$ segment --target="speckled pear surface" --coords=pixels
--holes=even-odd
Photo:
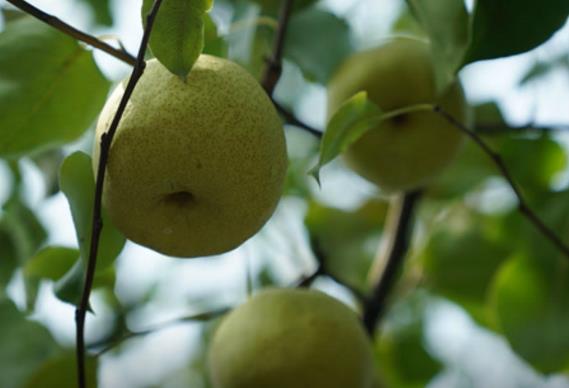
[[[129,102],[112,143],[104,189],[104,204],[113,222],[130,240],[168,255],[183,257],[197,257],[223,253],[238,246],[257,232],[273,213],[281,194],[287,163],[283,126],[271,102],[256,80],[238,65],[224,59],[202,54],[185,82],[169,72],[156,60],[150,60]],[[112,93],[101,114],[97,127],[97,139],[108,129],[124,90],[124,82]],[[93,164],[98,166],[99,140],[95,145]]]
[[[373,357],[370,343],[356,314],[341,302],[319,291],[303,289],[267,289],[255,295],[249,300],[226,316],[218,328],[212,341],[209,356],[210,374],[215,388],[373,388],[374,373]]]
[[[435,112],[416,112],[397,117],[383,122],[365,134],[349,148],[345,154],[345,161],[355,172],[389,192],[415,189],[425,184],[453,161],[463,141],[463,134]],[[360,91],[367,91],[369,99],[378,105],[385,112],[421,103],[436,103],[460,121],[464,122],[467,118],[467,105],[460,83],[455,83],[439,97],[436,95],[432,58],[428,44],[419,40],[407,38],[396,38],[381,46],[352,56],[341,66],[330,83],[328,90],[328,114],[332,115],[344,101]]]

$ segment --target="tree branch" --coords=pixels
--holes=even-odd
[[[458,129],[464,133],[482,149],[493,162],[501,174],[507,181],[518,201],[518,209],[534,226],[537,230],[553,244],[569,259],[569,248],[559,237],[555,232],[546,225],[528,205],[523,196],[520,189],[514,180],[500,155],[492,150],[488,144],[476,133],[468,128],[440,106],[434,106],[433,111],[441,116]]]
[[[420,190],[403,194],[391,205],[390,212],[388,219],[388,243],[387,247],[378,258],[377,264],[383,267],[372,280],[373,288],[372,294],[364,308],[363,323],[369,335],[373,338],[377,324],[385,312],[388,298],[396,282],[397,277],[402,267],[409,248],[409,244],[413,229],[413,214],[421,194]]]
[[[93,47],[97,48],[126,63],[132,66],[136,65],[136,58],[131,55],[123,49],[117,49],[102,41],[73,27],[54,16],[46,13],[25,1],[23,0],[7,0],[7,2],[38,19],[66,34]]]
[[[92,288],[95,272],[98,249],[101,231],[103,226],[101,213],[103,186],[111,143],[127,104],[145,68],[144,57],[156,15],[163,0],[155,0],[146,20],[146,27],[140,43],[135,65],[112,122],[107,132],[102,135],[100,147],[100,156],[97,171],[92,225],[91,242],[85,277],[84,285],[79,305],[76,310],[76,350],[78,377],[79,388],[85,388],[85,346],[84,331],[86,315],[89,304],[89,299]]]
[[[503,123],[478,123],[476,126],[476,132],[485,135],[498,135],[505,134],[528,133],[538,132],[539,133],[548,133],[569,131],[569,125],[565,124],[551,124],[547,125],[534,123],[529,123],[524,125],[514,126]]]
[[[282,59],[284,47],[284,42],[294,0],[282,0],[282,3],[279,16],[279,20],[275,39],[273,45],[273,51],[271,57],[267,58],[267,63],[261,83],[269,96],[273,94],[274,89],[282,73]]]
[[[301,121],[291,112],[277,102],[276,102],[273,97],[272,101],[277,110],[285,120],[286,123],[293,125],[305,130],[313,135],[318,138],[320,138],[323,136],[323,132],[310,126],[305,123]]]
[[[176,318],[144,330],[140,331],[127,331],[125,335],[100,343],[89,344],[90,349],[102,347],[103,348],[96,352],[97,357],[98,357],[114,348],[123,342],[129,339],[142,336],[145,336],[170,327],[181,324],[186,323],[205,322],[221,316],[230,310],[229,308],[222,308],[208,312]]]

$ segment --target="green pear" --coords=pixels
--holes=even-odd
[[[374,368],[371,344],[356,314],[341,302],[319,291],[303,289],[267,289],[255,295],[224,318],[214,335],[209,352],[209,369],[214,388],[372,388],[374,383]]]
[[[386,112],[418,104],[438,104],[459,121],[465,123],[468,115],[468,106],[460,83],[456,81],[442,93],[438,94],[435,85],[433,60],[428,42],[403,37],[394,39],[379,47],[356,54],[346,60],[330,82],[328,90],[328,111],[331,116],[344,101],[360,91],[366,91],[369,99]],[[387,192],[405,191],[418,188],[426,184],[452,162],[460,148],[464,137],[461,131],[432,110],[401,115],[385,121],[370,130],[349,147],[344,156],[348,166],[363,177],[374,183]]]
[[[171,73],[156,60],[150,60],[129,101],[112,143],[105,182],[103,200],[112,221],[127,238],[164,254],[181,257],[193,257],[220,254],[237,247],[257,232],[271,216],[281,196],[287,164],[286,148],[282,123],[271,101],[255,79],[238,65],[227,60],[202,54],[185,81]],[[108,130],[124,91],[124,81],[109,98],[100,116],[96,131],[97,140]],[[95,169],[99,158],[99,139],[95,145],[93,161]]]

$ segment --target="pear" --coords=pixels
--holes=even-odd
[[[441,93],[436,91],[433,61],[429,43],[415,39],[399,37],[391,40],[381,46],[355,54],[346,60],[333,77],[328,88],[328,112],[331,116],[344,101],[360,91],[366,91],[369,99],[386,112],[418,104],[437,104],[461,122],[467,123],[469,110],[461,85],[457,80]],[[394,192],[412,190],[427,184],[453,161],[463,142],[464,134],[434,111],[424,111],[401,115],[385,121],[370,130],[349,147],[345,154],[346,164],[358,174],[377,185],[386,192]]]
[[[374,368],[371,344],[356,314],[341,302],[319,291],[303,289],[266,289],[255,295],[224,318],[215,333],[209,349],[209,369],[214,388],[372,388],[374,383]]]
[[[286,147],[282,123],[271,101],[259,84],[247,71],[231,61],[202,54],[185,80],[171,73],[155,59],[150,60],[130,99],[111,145],[104,188],[103,203],[114,224],[128,239],[167,255],[182,257],[194,257],[221,254],[237,247],[256,233],[271,216],[281,196],[287,165]],[[124,91],[124,80],[110,96],[100,116],[97,127],[93,161],[96,170],[99,157],[100,138],[108,129]]]

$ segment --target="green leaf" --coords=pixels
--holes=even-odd
[[[35,304],[39,285],[42,279],[46,279],[55,281],[62,277],[73,265],[79,258],[79,253],[78,249],[52,246],[41,250],[29,260],[26,263],[23,269],[24,280],[26,287],[26,300],[30,310]]]
[[[13,197],[3,207],[4,214],[0,222],[0,228],[6,232],[11,240],[17,260],[22,262],[30,258],[43,243],[47,236],[47,232],[36,216],[34,212],[30,209],[17,197]]]
[[[209,14],[204,14],[204,46],[203,53],[223,58],[227,57],[227,53],[228,49],[227,44],[224,39],[218,34],[218,30],[216,25],[212,19]]]
[[[319,172],[321,168],[335,158],[368,131],[377,125],[383,118],[384,114],[378,106],[367,99],[367,92],[359,92],[344,103],[334,114],[330,120],[324,133],[321,143],[319,160],[317,165],[310,172],[319,182]]]
[[[423,293],[415,292],[399,300],[391,307],[376,347],[379,369],[382,378],[388,387],[409,388],[419,388],[427,386],[428,382],[441,370],[442,365],[429,354],[425,348],[424,318],[428,300]]]
[[[82,259],[85,263],[88,259],[90,248],[95,184],[91,160],[89,156],[81,152],[75,152],[66,158],[62,165],[60,175],[60,186],[70,205]],[[112,224],[103,210],[103,227],[99,242],[97,270],[104,270],[112,264],[121,251],[125,243],[125,238]]]
[[[67,273],[56,282],[54,286],[54,290],[56,297],[62,301],[73,305],[77,305],[80,299],[84,287],[85,271],[82,260],[78,260],[74,264],[67,272]],[[113,289],[115,284],[116,277],[114,267],[108,267],[96,270],[93,282],[93,289],[102,288],[106,288]]]
[[[158,12],[150,38],[149,45],[155,57],[171,72],[184,79],[188,74],[204,48],[204,20],[205,13],[211,6],[212,0],[189,1],[185,0],[164,0]],[[153,0],[143,0],[142,15],[144,25],[154,2]]]
[[[500,219],[495,216],[482,215],[462,206],[456,206],[449,209],[444,218],[438,219],[428,228],[432,231],[424,248],[419,254],[419,259],[425,275],[425,281],[430,289],[446,297],[459,303],[479,321],[485,322],[486,318],[481,310],[485,304],[489,285],[502,264],[511,253],[512,247],[500,232]]]
[[[526,195],[530,194],[533,196],[540,192],[550,191],[554,178],[564,171],[567,165],[567,156],[563,147],[556,141],[551,138],[549,134],[545,133],[536,138],[520,138],[506,137],[501,141],[498,149],[515,181],[523,188]]]
[[[98,24],[106,26],[112,26],[113,22],[113,16],[111,12],[110,1],[108,0],[83,0],[91,9],[94,15],[95,21]]]
[[[522,53],[532,49],[549,39],[566,21],[569,14],[569,3],[565,0],[545,0],[538,2],[531,0],[522,0],[516,1],[514,6],[510,0],[476,0],[472,24],[471,45],[466,55],[465,64],[481,60],[498,58]]]
[[[45,186],[46,196],[50,196],[59,192],[59,184],[58,180],[59,170],[64,158],[64,154],[62,149],[54,149],[39,153],[33,156],[32,160],[42,174]]]
[[[435,80],[438,93],[443,93],[446,89],[455,80],[457,71],[462,63],[469,41],[469,18],[463,0],[406,0],[409,7],[430,38],[435,68]]]
[[[539,80],[545,76],[549,75],[553,71],[562,68],[569,69],[569,54],[563,54],[548,61],[542,62],[538,62],[527,71],[521,79],[518,86],[523,86],[529,83],[534,81]]]
[[[326,270],[338,278],[363,292],[368,291],[368,273],[372,264],[379,241],[381,228],[386,215],[388,205],[385,201],[371,200],[359,208],[351,212],[325,206],[315,202],[311,202],[305,218],[305,223],[312,239],[316,241],[325,258]]]
[[[45,24],[30,17],[26,17],[7,24],[6,28],[0,35],[0,135],[0,156],[16,156],[21,154],[62,144],[76,139],[90,126],[103,105],[110,85],[98,69],[90,52],[84,49],[73,39]]]
[[[5,299],[0,301],[0,344],[0,384],[1,388],[20,388],[22,383],[47,359],[57,350],[57,345],[46,328],[37,323],[27,320],[23,314],[18,310],[11,301]]]
[[[26,382],[23,388],[77,388],[77,374],[76,359],[74,351],[68,350],[57,355],[44,362]],[[87,356],[85,361],[86,375],[86,388],[96,388],[98,385],[97,373],[98,363],[98,358]]]
[[[328,12],[314,8],[309,8],[292,16],[287,31],[284,50],[284,56],[299,66],[306,78],[325,85],[343,59],[353,52],[353,48],[350,35],[350,29],[346,21]]]
[[[550,373],[563,370],[569,363],[569,306],[567,302],[569,298],[569,267],[565,261],[559,263],[558,267],[553,271],[545,269],[540,262],[541,257],[529,259],[522,256],[512,259],[504,264],[493,286],[492,303],[497,321],[505,336],[511,345],[513,350],[539,370],[545,373]]]

